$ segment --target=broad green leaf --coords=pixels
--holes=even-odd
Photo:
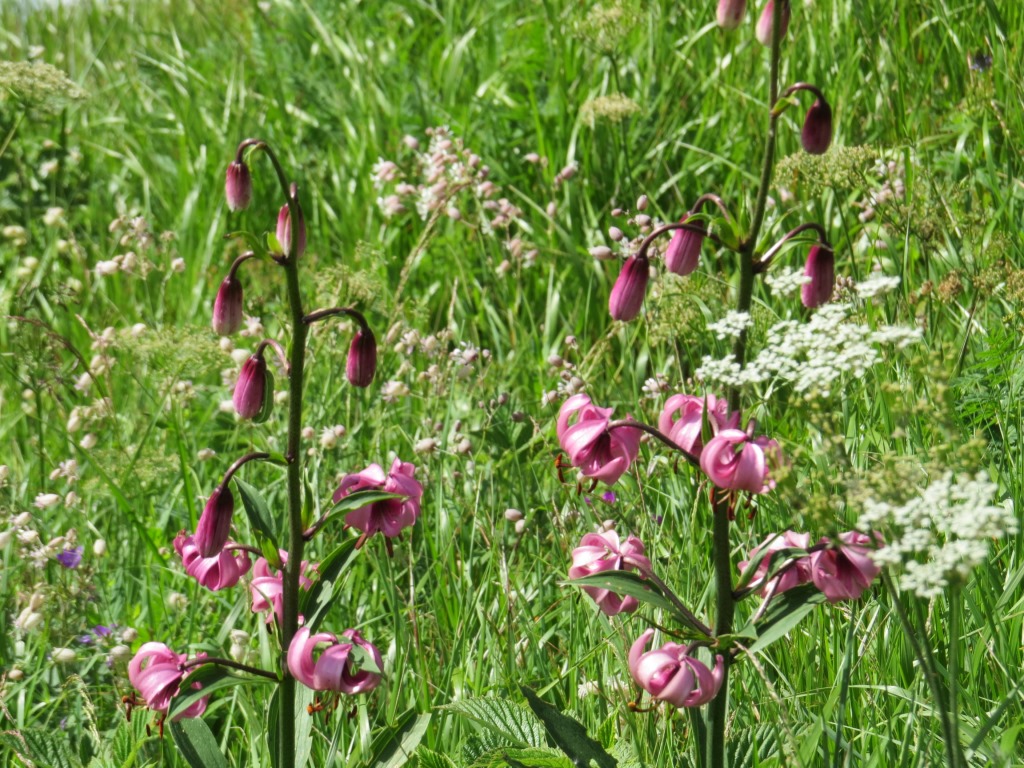
[[[173,739],[188,764],[193,768],[228,768],[228,764],[219,749],[215,737],[207,724],[200,718],[190,718],[177,721],[169,721],[168,728]]]
[[[431,717],[430,713],[417,714],[414,710],[410,710],[399,717],[398,722],[392,726],[386,727],[375,737],[371,746],[371,759],[365,764],[371,768],[399,768],[407,763],[412,756],[423,737]]]
[[[563,714],[556,708],[540,699],[535,692],[525,686],[519,686],[532,710],[542,722],[548,735],[565,754],[580,768],[590,768],[593,764],[600,768],[616,768],[618,762],[603,749],[601,745],[589,736],[583,726],[577,721]]]
[[[458,768],[455,762],[445,754],[431,750],[421,745],[415,753],[418,768]]]
[[[467,718],[481,725],[502,738],[507,744],[522,747],[538,747],[545,746],[544,733],[529,709],[513,701],[502,698],[469,698],[458,701],[440,708]]]
[[[748,649],[751,654],[762,651],[772,643],[785,636],[817,605],[825,601],[825,596],[810,583],[787,591],[774,599],[760,621],[753,627],[757,633],[757,639]],[[739,635],[748,632],[749,624],[739,631]]]
[[[668,612],[680,623],[705,636],[662,592],[657,585],[637,574],[625,571],[608,571],[564,582],[569,585],[579,587],[596,587],[609,590],[617,594],[631,596],[643,602]]]
[[[252,529],[271,542],[272,546],[276,549],[276,538],[270,510],[266,501],[258,489],[242,480],[235,474],[234,481],[235,485],[241,496],[244,508]]]
[[[305,625],[314,633],[322,621],[333,600],[334,591],[341,575],[356,553],[355,540],[349,539],[334,549],[320,564],[318,569],[319,577],[309,590],[300,593],[300,606],[299,611],[305,618]]]
[[[211,663],[198,667],[185,677],[179,687],[180,693],[172,699],[168,712],[168,717],[172,718],[183,712],[197,700],[222,689],[240,685],[262,685],[273,684],[271,680],[259,676],[236,674],[218,665]],[[201,685],[201,689],[195,689],[191,686],[197,683]]]
[[[404,495],[375,490],[361,490],[346,495],[332,506],[328,514],[332,516],[345,513],[381,501],[392,499],[404,499]]]

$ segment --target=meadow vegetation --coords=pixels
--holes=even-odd
[[[280,672],[274,617],[253,612],[248,588],[209,591],[186,573],[173,540],[195,526],[230,463],[252,451],[285,454],[290,392],[278,363],[275,408],[260,425],[239,419],[231,395],[242,366],[265,336],[286,345],[294,328],[283,271],[268,257],[244,263],[245,315],[239,335],[221,338],[210,328],[215,296],[233,260],[249,247],[272,251],[281,196],[270,164],[252,159],[253,200],[244,212],[227,209],[224,172],[245,137],[267,141],[297,185],[308,237],[300,275],[306,309],[356,306],[377,336],[376,376],[367,388],[349,386],[345,360],[358,320],[310,324],[300,443],[309,516],[328,512],[346,475],[409,461],[422,488],[416,524],[392,540],[326,523],[300,559],[318,563],[347,542],[353,547],[331,604],[316,614],[335,633],[354,627],[381,651],[381,684],[355,696],[311,695],[295,717],[311,765],[564,766],[596,745],[624,766],[707,766],[704,704],[678,710],[642,694],[626,662],[632,644],[649,625],[673,631],[670,607],[644,604],[636,614],[605,615],[582,589],[564,583],[583,535],[612,529],[637,536],[654,571],[692,612],[711,624],[716,612],[712,487],[701,471],[646,437],[620,479],[597,485],[566,461],[556,424],[562,404],[578,394],[652,425],[673,393],[730,395],[783,452],[766,492],[739,495],[729,541],[732,575],[771,534],[806,530],[812,542],[857,528],[884,536],[883,573],[859,599],[809,605],[798,625],[781,616],[772,637],[742,636],[728,683],[727,764],[737,766],[1011,766],[1024,764],[1024,533],[1019,522],[1024,495],[1024,277],[1022,147],[1024,120],[1024,5],[992,0],[794,0],[778,81],[815,83],[829,98],[835,128],[826,154],[800,149],[805,100],[781,115],[758,255],[803,221],[819,223],[835,253],[834,301],[810,310],[799,299],[810,237],[796,237],[776,252],[744,318],[733,312],[742,277],[734,252],[706,241],[696,271],[683,278],[656,268],[637,321],[612,320],[608,302],[625,256],[659,223],[678,221],[702,193],[718,194],[744,229],[756,208],[768,116],[769,54],[753,37],[761,2],[729,33],[715,24],[715,3],[618,0],[381,1],[89,0],[65,5],[6,3],[0,9],[0,545],[0,761],[31,765],[197,765],[133,694],[127,664],[147,641]],[[270,765],[275,742],[269,684],[214,686],[202,718],[228,765]],[[283,521],[290,483],[283,467],[264,461],[240,471]],[[544,701],[578,722],[594,742],[550,740],[568,727]],[[237,506],[233,538],[254,542],[251,520]],[[758,610],[754,599],[737,604],[736,631]],[[729,367],[741,331],[750,367]]]

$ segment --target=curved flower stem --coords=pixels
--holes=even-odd
[[[240,265],[245,262],[245,261],[256,257],[255,251],[250,250],[242,254],[235,259],[229,269],[228,276],[231,280],[235,279],[236,273]]]
[[[305,315],[303,322],[308,325],[326,318],[340,315],[349,317],[356,321],[362,330],[366,330],[370,328],[364,316],[361,312],[349,307],[344,308],[333,308],[317,310]]]
[[[283,371],[288,374],[290,366],[288,359],[281,345],[275,339],[266,339],[259,344],[258,351],[262,352],[267,346],[272,347],[277,355],[278,359]]]
[[[827,104],[827,100],[823,92],[816,86],[810,83],[798,82],[786,88],[779,97],[777,101],[772,101],[772,114],[777,117],[781,115],[793,102],[787,101],[789,96],[801,90],[805,90],[814,94],[817,99],[819,99]]]
[[[655,437],[669,447],[681,453],[686,460],[694,466],[700,468],[700,461],[698,457],[686,451],[655,427],[629,419],[615,421],[610,423],[608,427],[609,432],[615,429],[626,428],[634,428],[647,433]]]
[[[691,214],[696,213],[704,205],[709,202],[717,206],[726,220],[731,222],[732,218],[722,198],[715,194],[711,193],[705,193],[698,198],[694,203],[689,212]]]
[[[785,243],[797,235],[808,230],[814,230],[818,235],[819,245],[832,251],[825,229],[821,225],[815,222],[806,222],[788,232],[767,251],[764,254],[760,260],[754,264],[754,273],[764,273],[770,266],[773,259]]]
[[[278,682],[279,678],[271,672],[256,668],[227,659],[216,657],[205,656],[186,661],[181,666],[181,670],[187,670],[209,664],[213,664],[233,669],[257,676],[262,677]]]
[[[254,460],[266,460],[271,458],[269,453],[263,452],[252,452],[241,457],[232,464],[224,474],[220,487],[225,488],[235,473],[243,466],[247,463]]]

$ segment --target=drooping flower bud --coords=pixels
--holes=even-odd
[[[695,271],[698,265],[701,247],[705,236],[698,232],[687,229],[679,229],[674,231],[664,256],[666,270],[683,277]],[[680,221],[685,224],[690,217],[686,216]]]
[[[267,365],[263,357],[262,350],[258,350],[255,354],[250,356],[243,365],[233,392],[233,401],[237,414],[244,419],[254,419],[262,413],[267,398],[268,372]]]
[[[733,30],[739,26],[746,12],[746,0],[719,0],[717,11],[717,22],[720,27],[725,30]]]
[[[251,200],[253,191],[251,175],[245,162],[235,161],[230,163],[226,171],[225,192],[228,206],[231,211],[239,211],[247,208]]]
[[[810,154],[824,154],[830,146],[833,126],[832,121],[832,112],[830,106],[824,99],[819,97],[814,102],[807,112],[801,134],[801,142],[804,150]]]
[[[212,319],[213,330],[220,336],[231,336],[240,329],[243,319],[243,288],[240,280],[230,275],[223,280],[217,294],[214,305]]]
[[[201,557],[206,558],[213,557],[220,554],[228,538],[234,509],[234,498],[227,484],[216,488],[208,500],[197,524],[196,530],[193,541],[198,550]]]
[[[810,308],[816,308],[828,302],[832,297],[835,279],[834,270],[834,253],[830,248],[815,244],[809,251],[805,266],[804,275],[810,278],[810,282],[804,284],[801,289],[801,299],[804,306]]]
[[[768,0],[757,23],[755,32],[757,40],[763,45],[767,47],[771,46],[772,24],[775,5],[775,0]],[[780,40],[784,39],[788,29],[791,13],[790,0],[779,0],[782,4],[781,15]]]
[[[640,259],[635,256],[631,256],[625,262],[613,288],[609,300],[609,311],[614,320],[630,321],[638,315],[643,303],[649,279],[649,263],[646,258]]]
[[[377,360],[377,347],[375,337],[371,329],[367,327],[357,331],[351,343],[346,366],[346,374],[349,382],[353,385],[359,387],[368,387],[374,378]]]
[[[277,240],[288,256],[301,257],[306,248],[306,229],[301,207],[296,199],[295,203],[299,221],[297,239],[294,254],[292,250],[292,239],[291,234],[292,230],[289,206],[286,204],[280,209],[276,229]]]

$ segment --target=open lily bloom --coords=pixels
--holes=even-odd
[[[275,617],[280,625],[283,621],[283,574],[271,568],[267,560],[261,557],[257,559],[253,569],[253,577],[250,583],[250,590],[252,599],[251,610],[257,613],[268,612],[266,619],[267,624]],[[312,582],[306,575],[307,571],[316,570],[317,564],[311,566],[307,561],[303,561],[300,574],[300,589],[307,590],[312,586]],[[288,557],[287,552],[279,551],[283,562],[287,563]]]
[[[628,469],[639,453],[640,432],[637,428],[626,427],[609,430],[610,419],[613,409],[594,406],[586,394],[577,394],[565,401],[560,410],[557,425],[557,432],[560,445],[568,454],[571,464],[581,470],[584,476],[601,480],[610,485],[614,484]]]
[[[150,709],[166,714],[172,698],[179,693],[179,686],[186,674],[181,665],[187,660],[187,654],[178,654],[162,643],[150,642],[144,644],[129,663],[128,672],[130,681],[143,698]],[[209,697],[202,697],[173,719],[198,717],[205,711]],[[197,683],[194,687],[198,690],[202,687]],[[198,658],[203,658],[206,654],[199,654]]]
[[[854,531],[840,534],[838,543],[834,543],[833,548],[817,551],[811,557],[810,576],[816,586],[823,592],[830,603],[858,599],[882,570],[870,557],[870,552],[883,546],[881,536],[877,533],[873,537]]]
[[[702,434],[705,410],[705,397],[682,394],[675,394],[668,398],[659,417],[659,429],[681,448],[692,456],[699,457],[703,448]],[[724,429],[738,426],[739,413],[730,415],[727,401],[708,394],[706,399],[707,411],[707,419],[712,435],[716,435]]]
[[[651,571],[651,562],[644,554],[644,546],[638,538],[631,535],[621,542],[617,533],[613,530],[602,533],[589,533],[583,536],[579,547],[575,548],[572,553],[573,563],[568,572],[569,578],[576,579],[608,571],[621,570],[637,570],[644,574]],[[583,587],[585,591],[606,615],[613,616],[623,612],[634,612],[639,604],[635,597],[618,595],[610,590],[597,587]]]
[[[221,549],[218,553],[210,557],[203,557],[193,536],[187,534],[183,531],[174,539],[174,547],[181,558],[186,572],[206,588],[215,591],[235,586],[243,574],[248,572],[251,566],[251,561],[247,551]]]
[[[811,561],[809,556],[800,558],[783,573],[765,582],[770,567],[771,554],[786,549],[799,549],[806,550],[810,545],[810,535],[806,533],[797,533],[790,530],[780,535],[773,534],[750,552],[751,560],[764,551],[766,554],[755,571],[750,583],[754,587],[761,584],[761,595],[778,594],[811,581]],[[741,572],[746,570],[749,561],[741,561],[738,565]],[[776,562],[771,565],[777,567],[780,563]]]
[[[709,669],[704,663],[688,655],[685,646],[670,642],[655,651],[644,652],[654,633],[654,629],[647,629],[631,646],[628,658],[629,669],[634,680],[655,699],[665,701],[677,707],[692,707],[706,704],[716,696],[721,688],[725,674],[723,656],[717,655],[714,670]]]
[[[333,496],[335,504],[351,493],[362,490],[379,490],[404,497],[376,502],[351,511],[345,517],[346,524],[369,535],[380,532],[387,537],[395,537],[405,528],[413,526],[420,513],[423,486],[413,478],[417,467],[396,457],[389,473],[385,474],[380,465],[373,464],[358,473],[346,475]]]
[[[372,690],[381,682],[382,658],[377,648],[363,638],[357,631],[350,629],[343,632],[340,639],[332,633],[323,632],[311,634],[308,628],[300,628],[294,637],[288,651],[287,658],[288,667],[294,677],[305,686],[318,691],[333,690],[348,694],[354,694]],[[376,669],[360,669],[356,662],[357,655],[352,652],[356,646],[369,657]],[[328,645],[317,655],[317,646]]]
[[[764,437],[752,438],[744,431],[737,429],[726,429],[711,439],[701,453],[700,460],[701,468],[713,483],[720,488],[728,490],[745,490],[756,494],[767,493],[775,484],[769,475],[768,456],[778,459],[779,449],[777,442]]]

